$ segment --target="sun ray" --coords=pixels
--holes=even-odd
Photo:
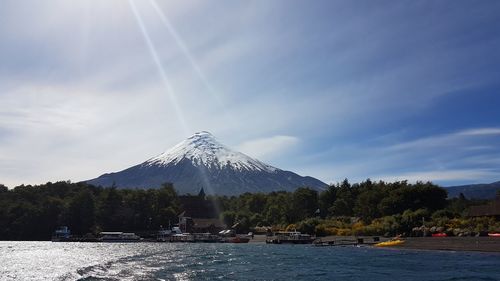
[[[222,103],[216,92],[208,81],[207,77],[201,69],[199,65],[194,58],[191,52],[184,42],[184,41],[178,34],[175,29],[166,15],[158,5],[155,0],[150,0],[150,2],[156,12],[160,16],[161,21],[168,31],[173,38],[175,42],[189,62],[206,89],[213,99],[214,98],[221,106]]]
[[[166,89],[170,99],[175,109],[177,117],[181,123],[185,134],[188,134],[189,130],[177,101],[172,87],[168,79],[155,47],[151,39],[140,14],[133,0],[129,0],[130,6],[140,28],[154,62],[157,67],[163,83]],[[212,95],[212,96],[218,100],[214,94],[205,76],[183,42],[179,37],[171,25],[166,17],[153,0],[151,3],[160,16],[164,24],[167,28],[177,44],[189,61],[202,81],[204,85]],[[214,191],[206,174],[202,167],[198,167],[201,175],[204,186],[209,193],[213,194]],[[218,213],[221,213],[216,203],[212,202]]]
[[[176,111],[176,114],[182,125],[186,135],[188,132],[188,127],[183,117],[182,112],[178,104],[172,87],[168,79],[155,47],[151,39],[140,14],[133,0],[129,0],[130,5],[148,47],[151,55],[157,67],[170,99]],[[160,16],[164,24],[167,28],[177,44],[189,61],[197,74],[202,81],[204,85],[216,100],[219,101],[215,95],[205,76],[183,42],[177,34],[166,17],[161,11],[155,2],[153,0],[151,3]],[[205,171],[202,167],[198,167],[201,175],[204,187],[211,194],[215,193],[207,176]],[[221,213],[216,203],[212,202],[218,213]]]
[[[190,131],[176,97],[173,89],[165,71],[163,67],[157,51],[155,46],[152,41],[147,30],[140,14],[133,0],[129,0],[130,7],[139,26],[142,34],[145,40],[149,50],[151,56],[154,62],[157,67],[159,73],[163,84],[166,90],[168,96],[171,103],[174,108],[176,116],[180,123],[184,134],[189,135]]]

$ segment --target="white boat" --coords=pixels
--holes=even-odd
[[[194,236],[194,242],[213,243],[225,242],[224,241],[219,235],[217,235],[209,233],[195,233],[191,234]]]
[[[233,229],[229,229],[227,230],[223,230],[219,232],[219,236],[224,237],[223,241],[229,243],[248,243],[253,234],[251,232],[246,235],[244,234],[236,234],[235,230]]]
[[[59,226],[55,231],[52,237],[52,242],[60,242],[69,241],[71,237],[71,233],[68,227],[66,226]]]
[[[173,234],[172,230],[166,229],[160,229],[157,234],[157,241],[160,242],[166,242],[170,240],[170,238]]]
[[[195,236],[189,233],[183,233],[180,228],[180,227],[176,226],[171,229],[160,229],[157,234],[157,241],[160,242],[195,242]]]
[[[182,233],[178,234],[173,234],[170,238],[170,242],[195,242],[194,235],[193,235],[189,233]]]
[[[116,232],[101,232],[99,241],[104,242],[139,242],[141,238],[134,233]]]
[[[308,234],[303,234],[297,231],[279,231],[281,232],[276,232],[271,236],[266,239],[266,243],[277,244],[285,244],[283,243],[292,244],[311,244],[315,239],[316,238]]]

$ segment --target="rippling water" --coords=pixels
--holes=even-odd
[[[309,245],[224,244],[117,243],[63,243],[41,242],[0,242],[0,280],[236,280],[392,280],[396,278],[402,280],[500,280],[500,254],[460,252],[419,251],[346,247],[316,247]]]

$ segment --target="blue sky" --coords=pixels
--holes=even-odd
[[[132,166],[160,153],[197,131],[210,131],[223,143],[277,167],[316,177],[328,183],[349,179],[354,182],[370,178],[374,180],[429,180],[444,185],[500,181],[500,1],[153,1],[7,1],[0,2],[0,182],[12,187],[21,183],[32,184],[58,180],[80,181]]]

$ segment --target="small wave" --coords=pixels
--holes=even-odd
[[[88,277],[77,279],[79,281],[95,281],[99,280],[106,281],[116,281],[121,279],[118,279],[113,278],[105,277],[89,276]]]
[[[469,276],[451,277],[451,278],[432,280],[435,281],[466,281],[470,280],[485,281],[498,281],[498,279],[489,277],[485,277],[468,275]]]

